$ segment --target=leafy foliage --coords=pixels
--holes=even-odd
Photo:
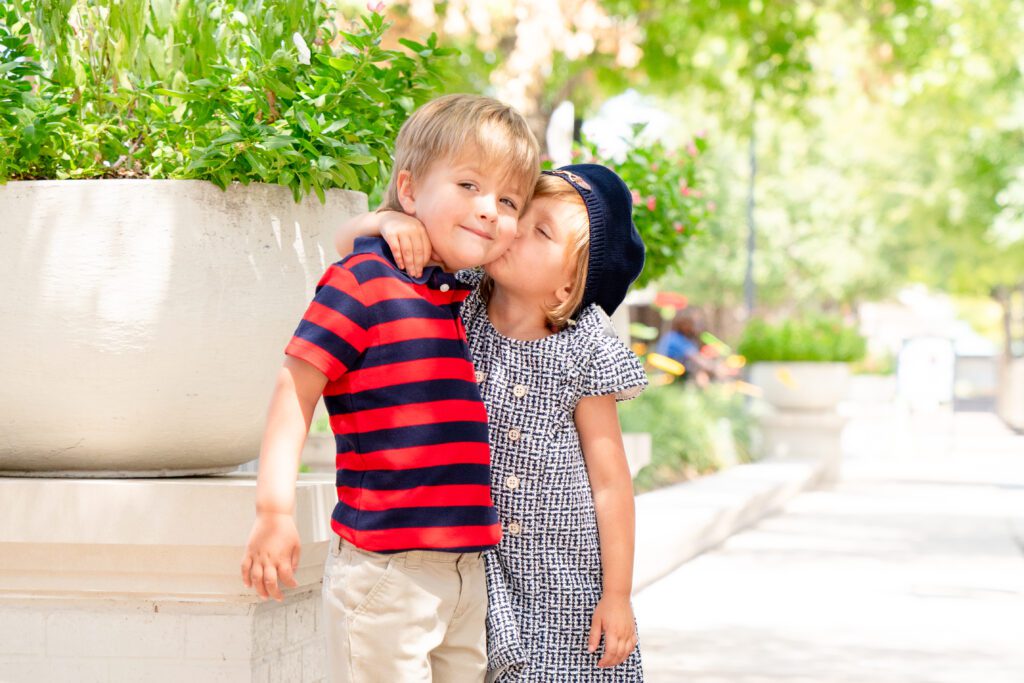
[[[0,40],[0,182],[10,179],[121,177],[208,179],[222,188],[233,182],[277,183],[291,188],[296,200],[313,191],[323,200],[325,189],[338,187],[370,192],[388,175],[394,138],[407,116],[439,88],[444,61],[455,51],[439,47],[435,35],[421,43],[405,40],[400,51],[380,47],[388,25],[378,13],[369,13],[347,31],[333,25],[334,7],[326,0],[223,0],[114,2],[109,0],[14,0],[4,5]]]
[[[752,320],[746,327],[738,347],[738,353],[746,358],[748,362],[761,362],[782,361],[855,362],[864,358],[866,351],[866,341],[855,328],[846,325],[839,319],[827,317],[806,317],[801,319],[786,320],[778,324],[772,324],[763,320]]]
[[[727,464],[720,429],[727,427],[741,462],[750,460],[753,418],[745,406],[744,398],[726,385],[711,385],[702,391],[693,387],[673,384],[651,387],[637,398],[619,405],[619,415],[624,432],[649,432],[652,437],[652,461],[638,473],[634,480],[634,487],[638,492],[653,489],[716,471]]]
[[[715,210],[715,204],[707,200],[704,187],[705,175],[702,163],[707,141],[704,136],[697,136],[682,150],[671,149],[660,141],[648,143],[640,142],[641,126],[633,129],[629,147],[622,158],[604,158],[596,144],[586,139],[576,147],[573,154],[576,161],[604,164],[616,171],[633,193],[633,219],[645,244],[646,255],[644,268],[634,286],[642,287],[664,275],[679,269],[683,262],[686,248],[692,239],[704,232]],[[542,165],[546,168],[552,168],[549,160]]]

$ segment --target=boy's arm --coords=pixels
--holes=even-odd
[[[603,631],[605,635],[605,650],[597,666],[610,667],[622,663],[637,645],[634,617],[630,601],[634,555],[635,511],[631,477],[625,455],[614,394],[583,397],[576,406],[575,420],[593,495],[599,534],[603,573],[603,594],[593,614],[588,649],[596,652]]]
[[[260,452],[256,497],[256,517],[241,565],[243,583],[248,587],[254,587],[261,598],[272,597],[279,601],[283,599],[279,584],[295,587],[294,572],[299,562],[300,541],[294,519],[295,489],[301,453],[316,404],[326,384],[327,377],[312,365],[301,360],[288,356],[279,372],[269,408]]]
[[[419,277],[425,265],[432,260],[436,260],[436,255],[432,254],[432,247],[423,224],[414,217],[394,210],[380,210],[354,216],[340,226],[335,236],[335,246],[340,256],[345,257],[352,251],[355,239],[362,236],[382,236],[388,244],[395,259],[396,265],[413,277]]]

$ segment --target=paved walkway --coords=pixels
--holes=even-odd
[[[782,514],[766,519],[639,593],[635,599],[648,683],[1024,683],[1024,438],[1007,431],[993,415],[978,413],[909,416],[890,409],[856,417],[847,429],[843,480],[834,490],[808,492],[794,499]]]

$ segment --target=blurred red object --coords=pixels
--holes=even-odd
[[[688,299],[685,295],[673,292],[657,292],[655,299],[655,306],[665,308],[673,308],[680,311],[688,306]]]

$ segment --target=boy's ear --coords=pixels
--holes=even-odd
[[[396,180],[396,187],[398,200],[404,212],[410,215],[415,215],[415,189],[412,177],[411,172],[403,169],[399,171]]]

